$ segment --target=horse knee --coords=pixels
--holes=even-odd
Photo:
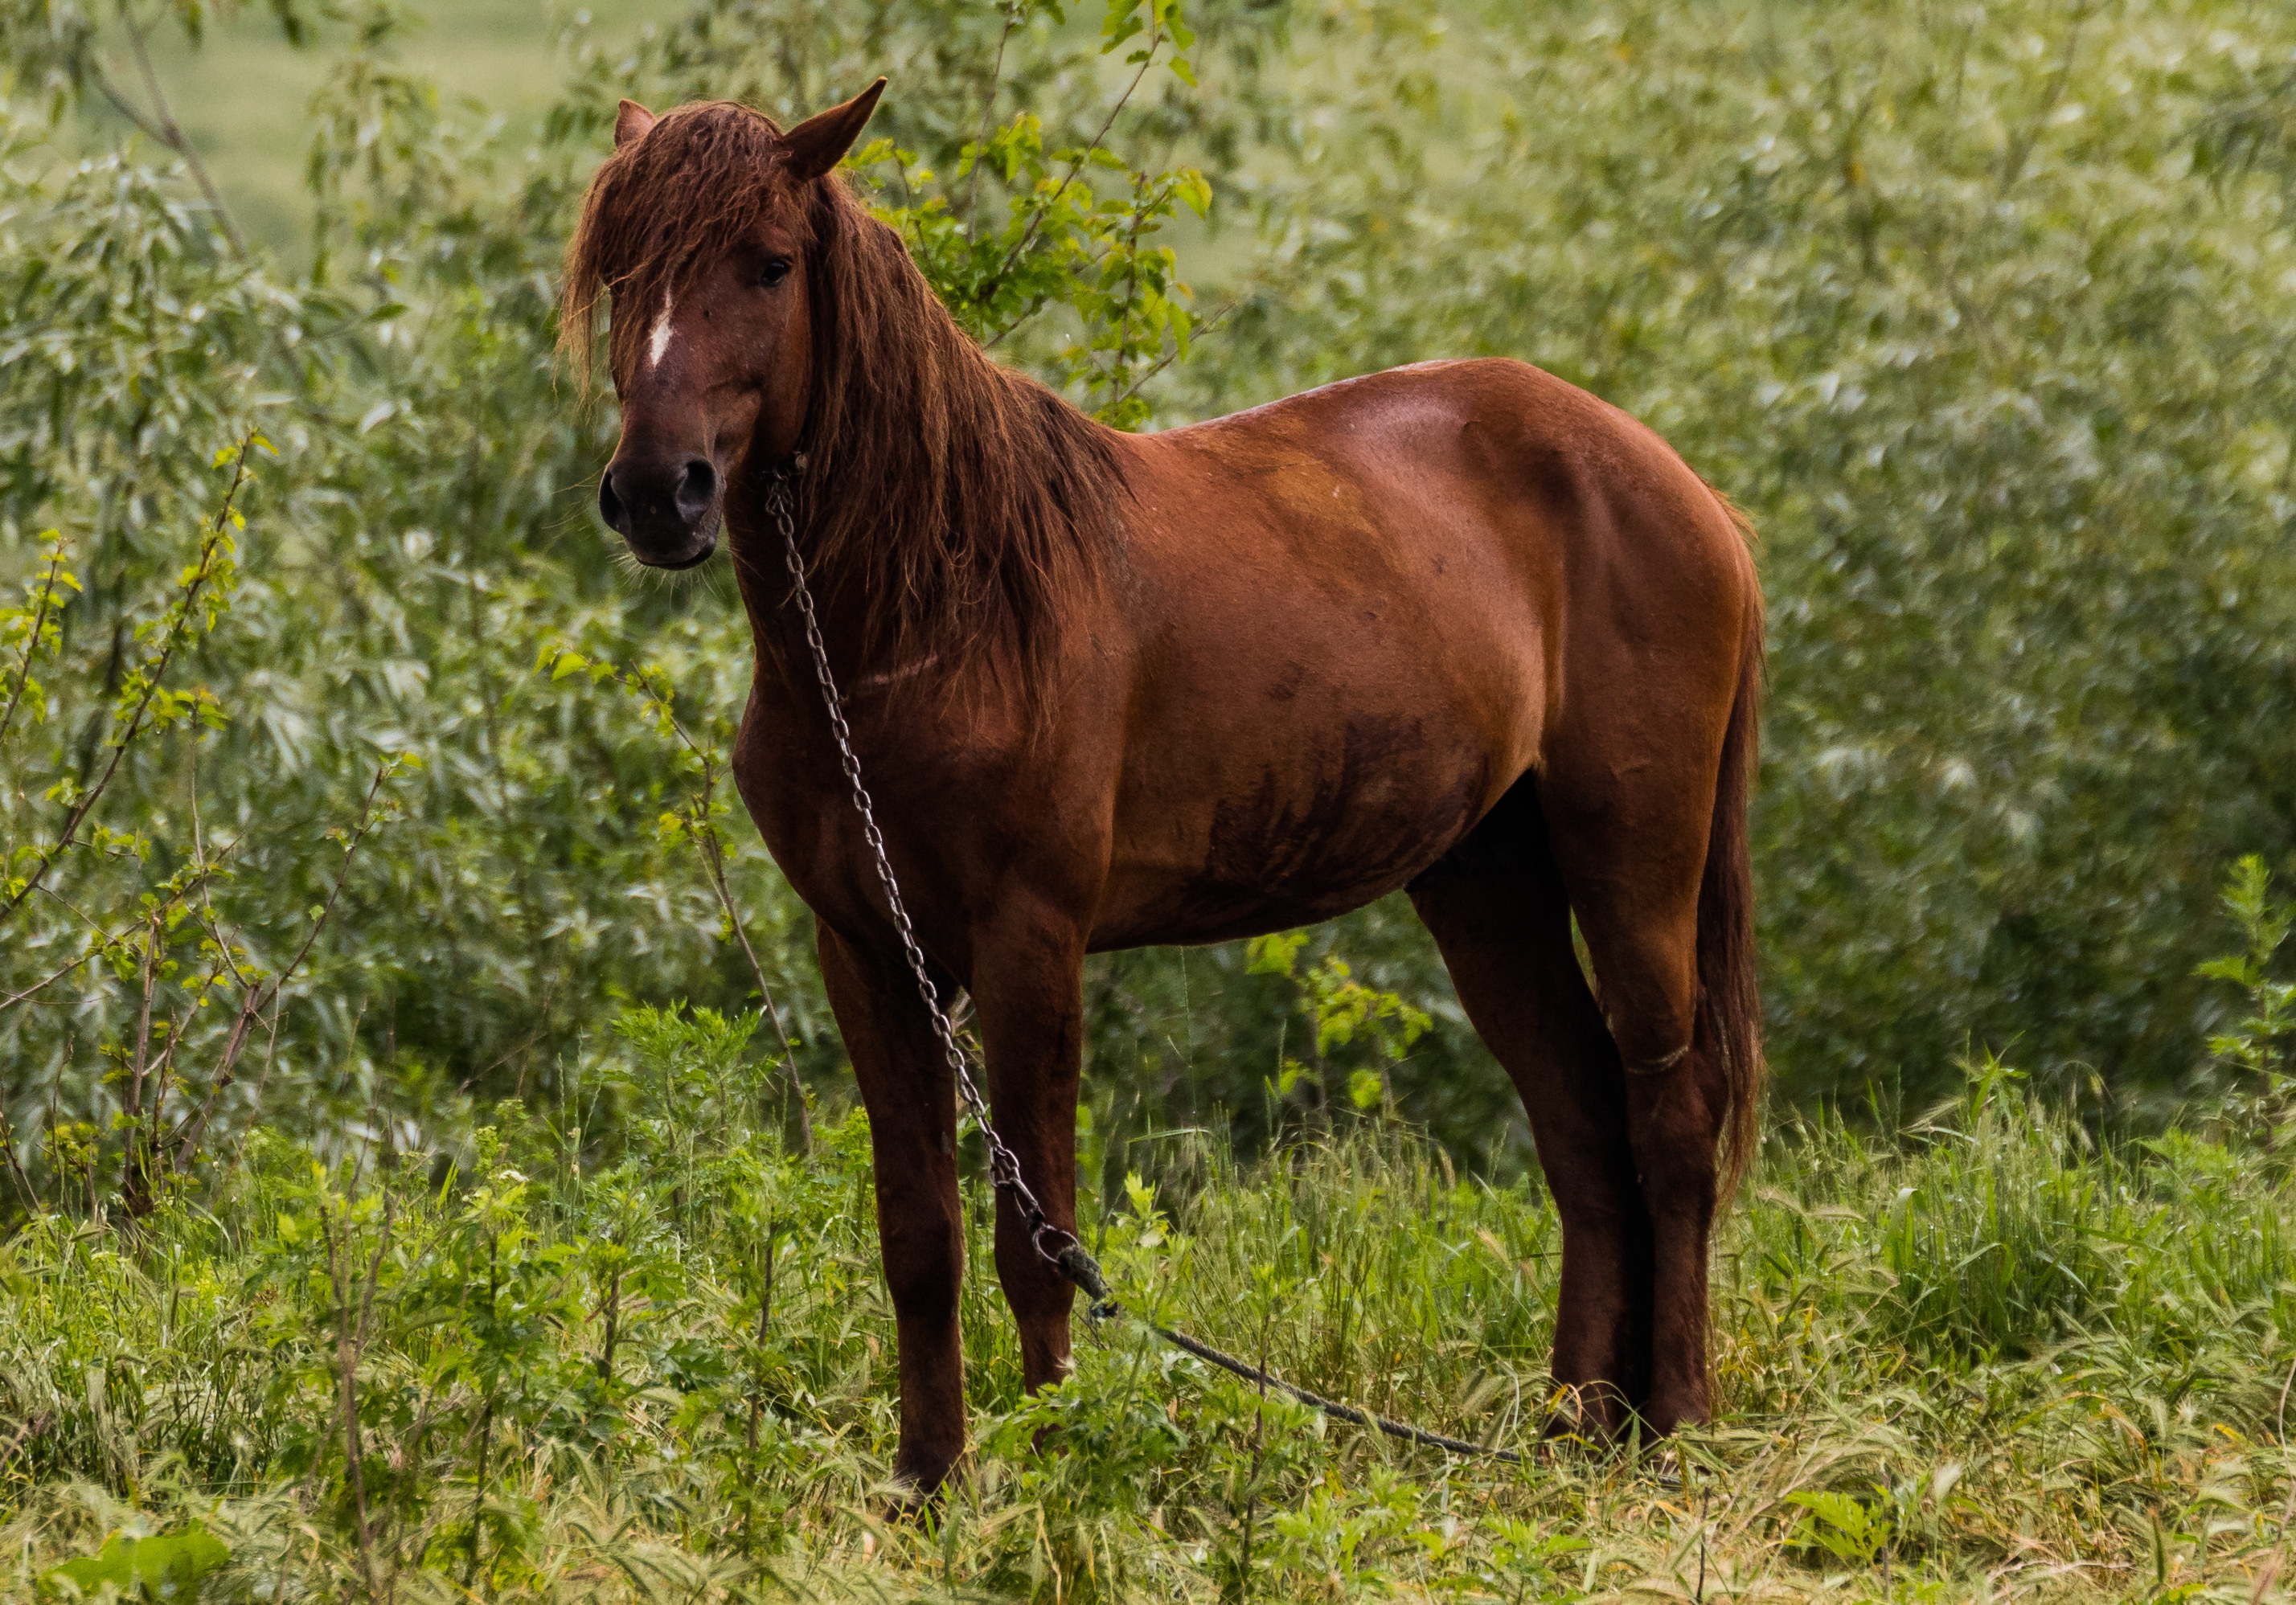
[[[1604,1018],[1626,1071],[1637,1080],[1669,1075],[1683,1067],[1691,1056],[1694,1028],[1694,992],[1688,997],[1669,996],[1615,1008],[1605,1006]]]
[[[1694,961],[1694,932],[1685,932],[1679,939],[1644,933],[1593,946],[1599,1005],[1625,1069],[1636,1080],[1669,1074],[1682,1066],[1693,1054],[1698,987]]]

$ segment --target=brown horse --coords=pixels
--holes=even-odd
[[[1201,425],[1135,437],[1103,429],[1033,381],[994,364],[947,316],[901,246],[832,173],[873,111],[882,83],[784,133],[750,110],[704,102],[656,117],[627,102],[568,254],[563,330],[585,363],[601,294],[612,297],[609,358],[624,422],[599,503],[640,562],[676,569],[706,560],[724,531],[755,635],[755,676],[734,760],[742,794],[776,862],[817,917],[820,964],[871,1120],[882,1257],[899,1332],[902,1482],[936,1488],[966,1444],[957,1312],[962,1247],[955,1095],[878,890],[797,622],[767,488],[796,463],[795,520],[890,855],[945,998],[964,988],[976,1007],[996,1123],[1054,1220],[1071,1227],[1085,954],[1139,945],[1215,942],[1331,917],[1406,887],[1476,1027],[1520,1090],[1565,1238],[1553,1372],[1572,1430],[1662,1432],[1708,1417],[1708,1232],[1752,1145],[1762,1068],[1744,807],[1760,691],[1760,600],[1742,520],[1651,430],[1535,367],[1497,359],[1429,364],[1348,381]],[[1072,1294],[1001,1205],[995,1256],[1034,1389],[1064,1374]],[[1592,959],[1592,987],[1573,949],[1572,915]]]

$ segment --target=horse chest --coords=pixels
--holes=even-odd
[[[783,696],[753,695],[737,739],[733,770],[742,800],[777,866],[808,907],[841,930],[855,933],[882,923],[885,897],[861,812],[826,722]],[[963,866],[980,857],[977,825],[987,815],[980,756],[915,731],[895,737],[856,712],[855,749],[870,797],[871,815],[908,902],[946,903]]]

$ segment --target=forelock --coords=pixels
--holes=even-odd
[[[732,102],[707,102],[679,107],[662,115],[647,134],[608,160],[594,178],[568,251],[562,311],[562,340],[586,373],[598,299],[603,291],[625,306],[657,304],[774,215],[804,233],[806,218],[788,171],[779,128],[765,115]],[[618,348],[644,321],[627,315],[615,320],[613,343]]]

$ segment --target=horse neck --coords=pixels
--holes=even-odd
[[[1035,679],[1074,600],[1091,585],[1121,480],[1111,434],[1033,381],[996,367],[949,320],[889,230],[893,261],[848,276],[864,287],[830,350],[849,354],[816,370],[817,405],[806,448],[808,462],[791,500],[796,531],[834,665],[857,676],[908,673],[936,659],[946,673],[982,654],[1006,658]],[[760,561],[744,564],[743,593],[761,640],[788,595],[783,545],[776,521],[767,515],[742,544]]]

